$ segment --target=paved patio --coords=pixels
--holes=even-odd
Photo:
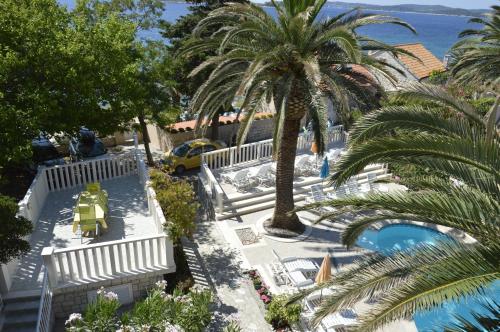
[[[332,275],[361,257],[367,251],[359,248],[347,249],[340,243],[341,234],[349,220],[333,224],[327,221],[311,225],[311,231],[308,237],[299,241],[291,242],[278,241],[259,233],[258,221],[272,214],[273,209],[266,210],[217,222],[216,224],[231,249],[241,253],[242,267],[258,269],[261,275],[273,293],[290,292],[294,290],[289,287],[277,286],[274,282],[270,265],[278,262],[272,253],[272,249],[276,251],[281,258],[291,256],[310,259],[316,262],[320,265],[325,255],[330,252],[332,262]],[[393,323],[380,330],[380,332],[417,332],[416,326],[413,321],[402,320]],[[243,245],[234,231],[242,228],[250,228],[257,234],[258,242],[250,245]],[[312,223],[319,217],[313,213],[305,211],[298,214],[301,218]],[[362,302],[354,308],[359,312],[369,309],[370,305]]]
[[[234,199],[249,193],[257,193],[261,194],[274,191],[274,185],[263,186],[265,185],[256,184],[250,188],[239,192],[232,184],[224,182],[221,178],[221,175],[255,167],[260,167],[265,165],[275,163],[271,158],[261,158],[261,159],[236,165],[230,168],[217,169],[212,171],[228,199]],[[315,169],[311,175],[303,176],[296,176],[293,183],[297,186],[301,186],[311,181],[320,180],[319,175],[322,164],[322,157],[318,157],[313,168]],[[345,147],[344,142],[331,142],[328,147],[329,150],[337,149],[341,149]],[[313,158],[313,154],[309,151],[302,151],[297,153],[296,161],[307,155]]]
[[[78,195],[84,188],[78,187],[49,194],[41,214],[30,239],[31,251],[21,260],[13,280],[11,291],[31,290],[40,288],[43,280],[42,268],[43,264],[41,254],[43,248],[51,246],[57,249],[123,239],[131,237],[139,237],[157,234],[153,219],[148,214],[147,203],[143,187],[139,182],[138,176],[129,176],[101,182],[102,188],[108,191],[109,216],[107,220],[108,230],[98,238],[81,238],[78,230],[76,234],[72,232],[73,211]]]

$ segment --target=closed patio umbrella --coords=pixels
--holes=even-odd
[[[324,179],[328,177],[330,170],[329,165],[328,158],[325,156],[320,172],[320,178]]]
[[[315,279],[316,284],[320,285],[321,284],[330,280],[331,276],[331,261],[330,256],[328,253],[324,258]],[[322,290],[321,289],[320,302],[321,300],[322,294]]]

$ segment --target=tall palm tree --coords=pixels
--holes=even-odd
[[[244,141],[256,113],[268,109],[268,104],[273,102],[276,110],[275,124],[273,137],[274,153],[277,159],[276,182],[276,203],[271,227],[291,230],[298,233],[303,227],[294,212],[293,187],[294,164],[297,141],[302,120],[306,117],[312,120],[315,140],[320,153],[324,151],[327,119],[326,95],[335,101],[337,109],[346,113],[350,102],[369,104],[374,102],[373,97],[360,83],[368,78],[357,71],[351,70],[351,64],[359,64],[370,70],[388,75],[385,69],[388,65],[367,55],[364,50],[386,50],[396,53],[403,51],[357,34],[355,29],[368,24],[394,23],[414,30],[401,20],[385,16],[361,14],[356,11],[351,11],[332,18],[320,19],[319,14],[327,0],[285,0],[281,3],[273,2],[273,8],[276,12],[276,19],[259,6],[252,4],[229,4],[213,11],[199,23],[193,34],[198,35],[214,26],[222,26],[209,38],[189,44],[180,55],[184,56],[215,51],[217,55],[210,57],[190,74],[194,75],[208,67],[213,68],[209,77],[193,97],[191,108],[199,115],[198,128],[204,124],[206,119],[211,119],[220,107],[231,103],[235,98],[242,102],[243,117],[237,136],[238,145]]]
[[[452,49],[452,55],[454,55],[455,61],[452,68],[452,74],[461,82],[470,83],[488,87],[500,94],[500,6],[492,6],[492,11],[486,15],[486,18],[472,18],[469,22],[483,25],[481,29],[469,29],[462,32],[459,36],[464,39],[458,42]]]
[[[485,122],[466,101],[452,97],[441,87],[419,84],[410,86],[399,96],[408,102],[406,106],[389,106],[373,112],[359,121],[351,132],[347,155],[338,162],[331,178],[334,186],[340,185],[372,163],[386,163],[422,167],[432,171],[430,175],[409,177],[401,181],[413,190],[369,194],[364,197],[349,197],[319,204],[335,207],[337,211],[320,217],[335,220],[348,212],[358,216],[347,227],[342,236],[343,243],[351,247],[363,231],[381,220],[407,220],[445,226],[468,233],[477,241],[472,243],[442,242],[435,246],[422,246],[388,256],[374,253],[320,287],[336,285],[338,292],[326,298],[316,316],[316,323],[328,314],[367,298],[376,300],[373,310],[361,315],[359,331],[373,331],[394,320],[411,318],[417,311],[432,309],[446,301],[484,292],[488,285],[500,278],[500,245],[497,238],[500,232],[500,151],[498,132],[489,133]],[[426,101],[426,107],[412,101]],[[295,300],[307,294],[300,294]]]

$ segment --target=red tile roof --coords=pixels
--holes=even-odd
[[[178,131],[187,131],[194,130],[194,129],[196,125],[196,120],[188,120],[190,121],[186,121],[178,122],[170,125],[165,129],[170,130],[174,129]],[[219,123],[230,124],[230,123],[234,123],[236,120],[236,116],[220,116],[219,119]],[[258,117],[263,118],[261,117],[266,117],[273,113],[263,112],[262,113],[258,113]],[[242,118],[240,117],[239,122]]]
[[[445,68],[442,62],[436,57],[420,43],[415,43],[413,44],[405,44],[395,45],[395,47],[405,50],[412,53],[416,57],[421,60],[421,61],[405,55],[399,55],[398,57],[402,63],[406,66],[408,70],[414,74],[419,80],[430,76],[431,72],[436,71],[445,71]]]

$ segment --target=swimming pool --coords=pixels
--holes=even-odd
[[[452,240],[452,238],[433,229],[421,226],[405,224],[394,224],[385,226],[378,230],[368,229],[363,232],[358,239],[357,243],[360,247],[382,253],[386,256],[395,250],[403,250],[410,249],[419,244],[435,244],[440,241],[447,240]],[[454,316],[459,315],[472,319],[471,310],[483,312],[480,302],[486,299],[500,299],[500,282],[496,281],[485,291],[487,297],[478,296],[470,297],[464,297],[458,301],[449,301],[444,303],[442,307],[427,311],[417,313],[413,317],[419,332],[430,331],[443,331],[439,327],[443,325],[448,325],[453,322],[457,322]]]

